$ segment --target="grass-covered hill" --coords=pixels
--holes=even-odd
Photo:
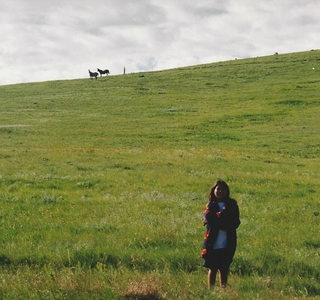
[[[319,255],[320,203],[319,198],[320,156],[320,51],[304,52],[222,62],[162,71],[84,79],[0,86],[0,223],[1,233],[0,268],[0,299],[213,299],[274,299],[317,298],[320,293],[320,260]],[[208,291],[206,285],[206,272],[199,257],[204,233],[201,214],[211,185],[216,178],[223,178],[231,187],[231,196],[238,200],[242,223],[238,230],[239,242],[227,289]]]

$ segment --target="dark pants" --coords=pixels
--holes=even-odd
[[[215,276],[218,270],[220,271],[220,283],[222,286],[227,284],[227,279],[229,271],[229,268],[231,263],[229,258],[228,257],[226,249],[217,249],[209,252],[204,260],[203,266],[210,269],[212,274],[212,284],[214,284],[215,278]]]

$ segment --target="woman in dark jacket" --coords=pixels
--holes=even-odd
[[[230,191],[228,185],[223,180],[217,180],[211,189],[209,196],[209,201],[206,206],[204,213],[204,225],[206,225],[206,229],[201,257],[204,258],[204,262],[203,266],[209,269],[208,274],[208,286],[211,287],[215,285],[217,271],[219,270],[220,276],[220,287],[226,287],[229,270],[236,250],[237,238],[236,229],[240,226],[239,209],[236,201],[230,197]]]

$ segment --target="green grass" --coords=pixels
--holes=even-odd
[[[319,133],[320,50],[230,61],[155,72],[104,77],[97,80],[86,79],[0,86],[0,203],[1,248],[0,255],[0,299],[283,299],[306,298],[319,299],[320,289],[319,227],[320,223],[319,181],[320,177],[320,150]],[[229,182],[232,196],[239,202],[242,223],[238,230],[239,244],[231,270],[229,287],[225,290],[216,289],[208,291],[206,285],[206,272],[199,257],[204,232],[201,215],[211,184],[217,177]]]

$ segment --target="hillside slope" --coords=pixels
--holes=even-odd
[[[9,299],[37,299],[46,292],[72,299],[101,299],[110,292],[116,297],[130,291],[133,283],[156,282],[156,291],[170,299],[190,299],[190,295],[205,299],[212,299],[206,290],[205,276],[199,257],[203,234],[201,213],[207,200],[207,192],[215,178],[223,178],[230,184],[232,196],[239,202],[242,223],[238,231],[239,244],[231,272],[231,291],[215,295],[221,299],[284,299],[291,299],[302,295],[315,296],[320,293],[319,231],[320,131],[319,115],[320,109],[320,50],[214,63],[162,71],[83,79],[0,86],[0,189],[2,246],[0,256],[1,277],[0,290]]]

